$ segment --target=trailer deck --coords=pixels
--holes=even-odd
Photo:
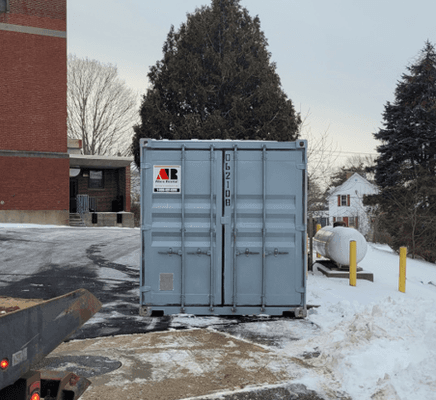
[[[4,296],[0,296],[0,316],[4,315],[4,314],[23,309],[42,303],[45,300],[39,299],[27,299],[8,297]]]
[[[0,399],[17,400],[38,400],[47,396],[57,400],[68,398],[72,400],[79,398],[89,385],[90,381],[68,372],[59,373],[47,371],[43,372],[32,370],[33,365],[41,361],[96,313],[102,306],[99,300],[85,289],[80,289],[49,300],[35,299],[19,299],[11,297],[0,297],[0,335],[3,339],[0,343]]]

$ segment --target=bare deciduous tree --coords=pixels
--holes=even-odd
[[[308,173],[309,181],[315,182],[321,188],[325,189],[329,181],[335,162],[338,157],[337,152],[337,144],[334,144],[332,140],[329,136],[329,127],[323,132],[316,135],[313,133],[309,124],[308,120],[310,116],[310,109],[304,117],[300,126],[299,133],[300,138],[306,139],[308,142]]]
[[[306,115],[302,120],[299,133],[300,137],[308,140],[308,210],[309,216],[313,216],[313,213],[323,209],[325,205],[325,189],[327,188],[334,165],[337,158],[337,146],[329,136],[328,127],[324,132],[314,135],[308,123],[310,112],[309,110]]]
[[[138,110],[139,106],[139,96],[120,79],[116,67],[111,64],[104,64],[96,60],[83,59],[71,54],[68,57],[68,78],[67,103],[68,117],[67,121],[69,137],[82,140],[84,154],[98,155],[121,155],[125,156],[130,154],[131,137],[133,136],[133,126],[139,122]]]

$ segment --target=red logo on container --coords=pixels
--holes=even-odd
[[[157,177],[157,180],[169,180],[168,174],[169,170],[167,169],[160,169],[159,173]]]
[[[156,180],[178,180],[178,170],[174,168],[161,168],[157,176]]]

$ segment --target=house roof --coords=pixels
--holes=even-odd
[[[377,187],[359,174],[357,173],[355,173],[349,177],[345,182],[340,185],[336,187],[331,188],[329,193],[329,197],[333,195],[339,191],[343,189],[343,187],[348,185],[351,181],[357,178],[364,182],[365,183],[373,187],[375,191],[376,189],[377,191]]]
[[[110,156],[92,155],[70,154],[70,168],[88,168],[109,169],[113,169],[126,167],[130,165],[133,161],[133,157],[122,157]]]

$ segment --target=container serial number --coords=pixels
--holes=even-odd
[[[224,198],[226,208],[231,206],[231,194],[230,185],[231,171],[230,154],[226,154],[225,157],[225,185]]]

